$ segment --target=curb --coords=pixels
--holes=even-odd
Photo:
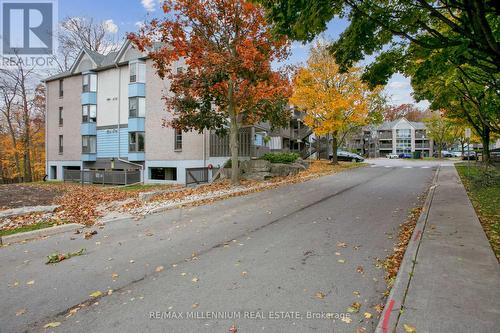
[[[16,234],[5,236],[0,237],[0,245],[20,242],[37,238],[43,237],[76,230],[85,227],[84,225],[80,224],[72,223],[68,223],[70,224],[65,224],[51,227],[32,231],[16,233]]]
[[[403,308],[406,295],[413,273],[419,248],[426,225],[429,211],[437,184],[437,180],[440,169],[439,165],[434,176],[420,215],[406,250],[400,267],[394,283],[388,297],[382,314],[375,330],[375,333],[391,333],[395,332],[399,319],[400,313]]]

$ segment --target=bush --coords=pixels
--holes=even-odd
[[[299,157],[300,156],[296,153],[267,153],[260,157],[260,159],[270,161],[268,162],[275,163],[283,163],[287,164],[295,162]]]

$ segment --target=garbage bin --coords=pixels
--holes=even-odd
[[[414,151],[413,154],[413,158],[416,159],[421,159],[421,152],[419,151]]]

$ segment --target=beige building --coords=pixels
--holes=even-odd
[[[204,180],[210,177],[212,170],[222,166],[229,157],[228,140],[207,131],[201,134],[197,132],[181,132],[162,125],[173,116],[164,109],[163,95],[170,93],[170,82],[157,76],[151,59],[134,49],[127,41],[119,51],[103,55],[87,50],[82,50],[70,70],[45,80],[47,89],[46,166],[49,179],[65,179],[101,182],[108,182],[106,177],[114,177],[113,172],[118,175],[125,170],[136,171],[128,173],[127,183],[141,180],[147,183],[184,183],[193,181],[191,175],[195,173]],[[267,124],[243,128],[240,134],[240,154],[245,158],[257,157],[267,152],[286,150],[296,147],[299,140],[296,134],[297,121],[292,121],[290,128],[272,132]],[[174,63],[174,70],[183,67],[184,63]]]

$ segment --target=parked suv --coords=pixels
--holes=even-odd
[[[337,157],[338,161],[343,161],[360,162],[364,161],[364,158],[361,156],[357,154],[344,151],[337,151]],[[330,160],[332,160],[334,155],[330,154],[329,157]]]

